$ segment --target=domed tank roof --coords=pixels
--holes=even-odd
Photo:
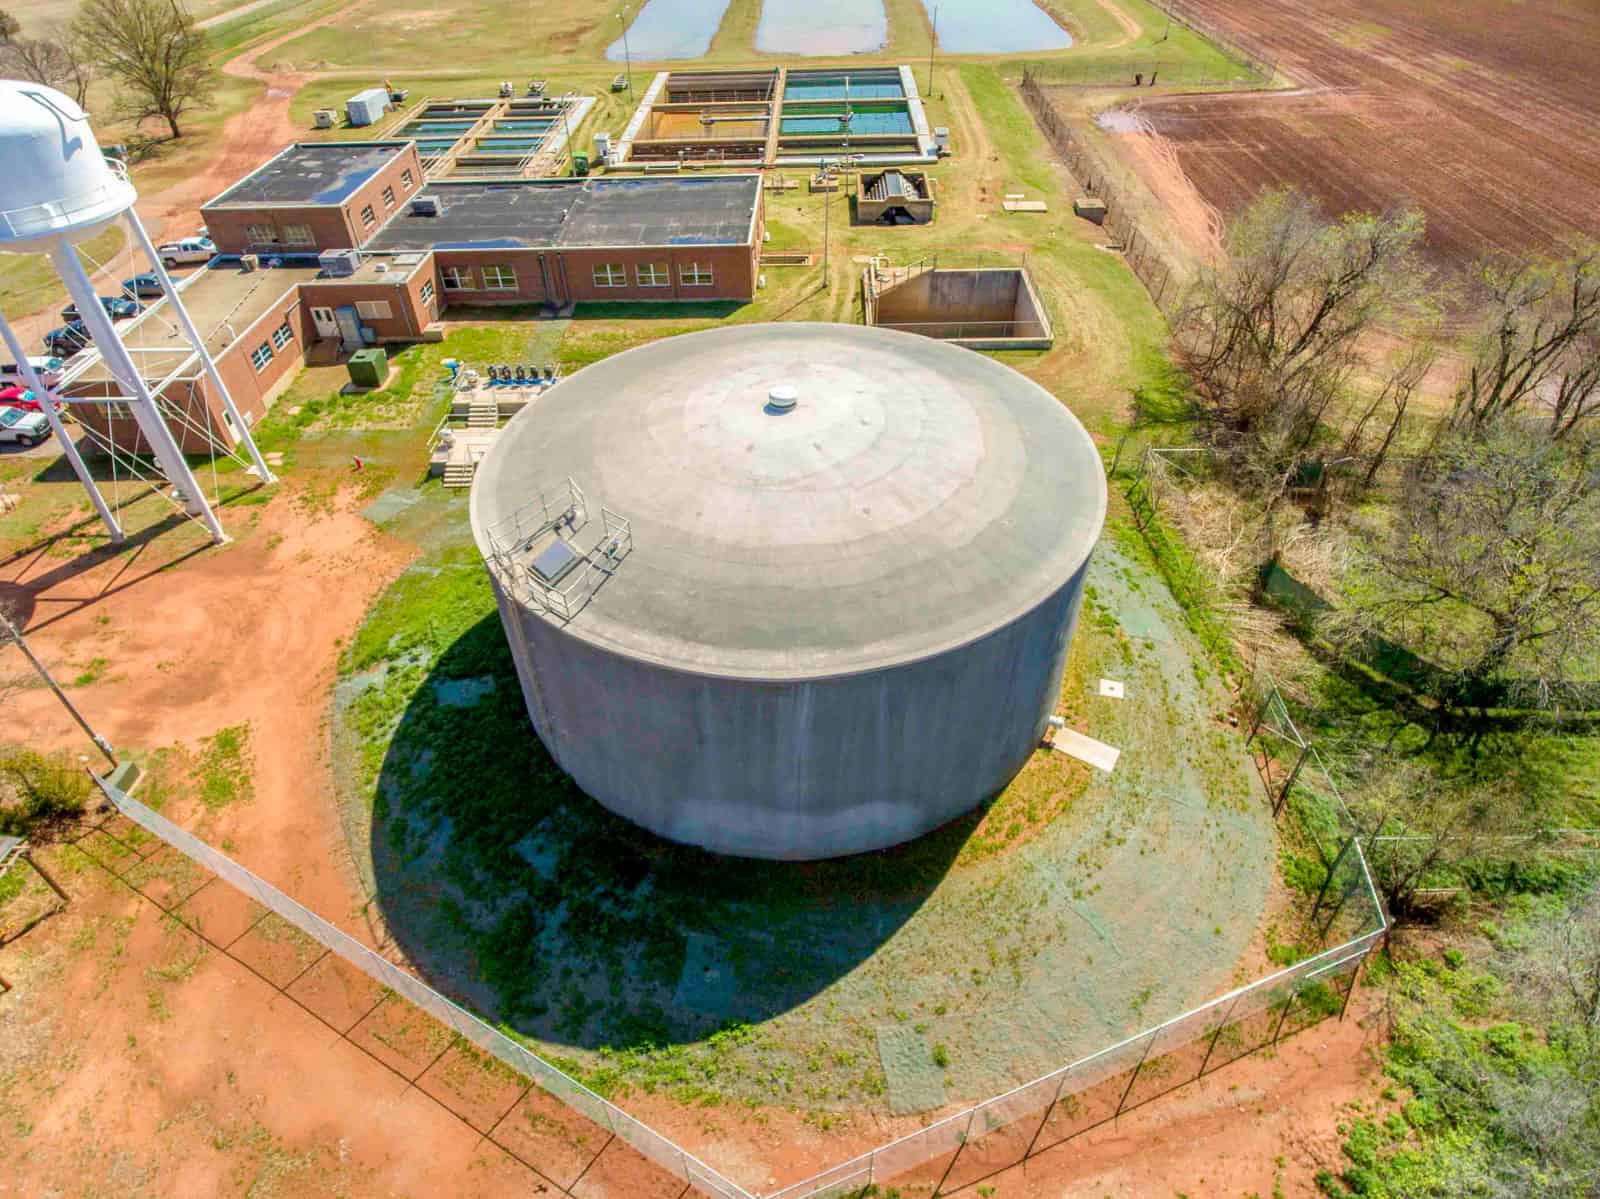
[[[105,160],[86,114],[70,97],[44,85],[14,80],[0,80],[0,245],[11,251],[64,233],[75,241],[92,233],[133,204],[136,194],[121,165]]]
[[[975,640],[1026,613],[1065,584],[1086,561],[1102,530],[1108,499],[1100,455],[1078,419],[1048,392],[1014,370],[973,351],[911,334],[842,324],[781,323],[731,326],[657,341],[586,367],[541,396],[508,423],[479,467],[472,496],[472,523],[480,550],[490,550],[485,530],[571,477],[586,495],[595,520],[601,504],[632,522],[632,551],[565,628],[569,634],[631,656],[695,673],[752,678],[827,677],[918,659]]]

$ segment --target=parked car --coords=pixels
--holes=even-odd
[[[142,311],[142,306],[133,298],[101,296],[97,298],[108,316],[115,320],[130,318]],[[69,304],[60,313],[61,319],[70,322],[79,320],[79,314],[75,304]]]
[[[209,262],[216,254],[215,244],[207,237],[201,236],[181,239],[158,246],[158,253],[164,265],[169,269],[182,264]]]
[[[29,360],[40,382],[47,387],[54,387],[60,383],[62,376],[63,361],[58,357],[31,356]],[[0,387],[21,386],[25,384],[26,378],[20,365],[14,364],[0,364]]]
[[[121,284],[122,293],[126,296],[139,298],[158,297],[163,294],[159,278],[153,273],[146,272],[136,275],[128,279],[123,280]]]
[[[47,333],[43,340],[44,347],[52,356],[68,359],[91,343],[92,338],[86,326],[80,321],[74,320]]]
[[[13,407],[28,411],[43,412],[42,403],[31,390],[21,386],[10,386],[0,389],[0,408]],[[56,406],[59,411],[64,405],[58,402]]]
[[[50,431],[47,419],[41,412],[31,412],[14,407],[0,409],[0,441],[11,441],[26,446],[32,446],[46,439]]]

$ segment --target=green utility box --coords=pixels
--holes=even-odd
[[[360,350],[352,355],[348,363],[348,369],[352,383],[359,387],[368,388],[376,388],[382,386],[387,377],[387,358],[385,349],[373,347]]]
[[[588,176],[590,164],[588,154],[584,152],[573,152],[572,157],[572,175],[577,176]]]

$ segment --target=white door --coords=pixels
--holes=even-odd
[[[340,336],[340,329],[333,309],[325,307],[312,307],[310,311],[318,338],[335,338]]]

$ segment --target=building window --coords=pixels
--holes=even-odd
[[[638,286],[643,287],[670,287],[670,267],[663,263],[637,264],[636,270]]]
[[[431,304],[435,296],[434,282],[430,279],[423,282],[420,292],[420,300],[425,305]]]
[[[246,238],[248,243],[252,245],[265,245],[274,244],[277,240],[276,228],[269,224],[247,224],[246,229]]]
[[[444,290],[472,290],[474,286],[472,270],[463,267],[446,265],[441,268]]]
[[[514,269],[507,265],[490,264],[482,267],[483,286],[485,290],[515,290],[517,285],[516,275]]]
[[[358,301],[356,305],[358,315],[362,318],[370,320],[385,320],[392,318],[392,310],[390,304],[386,301]]]
[[[285,244],[292,246],[315,246],[315,236],[311,227],[303,224],[286,225],[282,231],[282,237]]]
[[[627,276],[624,264],[616,263],[614,264],[597,264],[592,271],[595,287],[627,287]]]
[[[685,286],[711,286],[713,282],[713,272],[710,264],[690,263],[680,267],[680,282]]]
[[[362,208],[360,215],[364,228],[371,228],[376,222],[376,218],[374,210],[371,205],[367,205]]]
[[[290,325],[286,321],[276,329],[272,336],[273,349],[280,351],[293,342],[293,333]]]
[[[396,201],[395,193],[392,187],[386,186],[383,190],[382,195],[386,208],[394,208]]]
[[[273,353],[271,346],[263,341],[251,354],[251,361],[254,368],[258,373],[264,370],[268,364],[272,361]]]
[[[104,405],[104,411],[108,420],[133,420],[132,406],[126,401],[113,401]]]
[[[402,183],[404,188],[408,191],[413,187],[414,180],[412,171],[408,168],[405,168],[402,173]]]

